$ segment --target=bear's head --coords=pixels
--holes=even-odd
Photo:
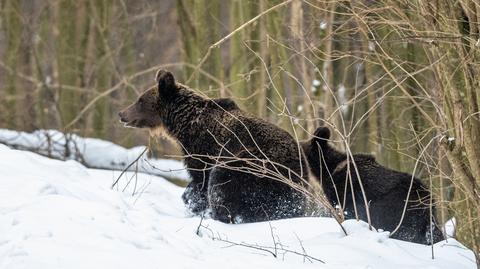
[[[132,104],[118,113],[121,122],[125,124],[126,127],[137,128],[147,128],[155,132],[160,129],[165,129],[165,121],[168,113],[171,109],[171,106],[174,105],[174,100],[179,91],[179,87],[176,85],[174,77],[170,72],[163,70],[159,70],[156,75],[156,80],[157,85],[147,90]]]
[[[308,161],[310,168],[312,172],[315,177],[319,178],[321,177],[320,173],[324,170],[320,168],[325,165],[325,161],[329,162],[331,158],[336,155],[336,152],[332,151],[333,148],[328,144],[328,140],[330,137],[330,131],[328,127],[318,127],[315,131],[312,138],[308,140],[301,143],[302,148]]]
[[[328,148],[329,148],[328,141],[330,137],[330,131],[328,127],[321,126],[316,129],[311,139],[301,143],[304,152],[309,159],[312,158],[318,158],[319,154],[319,150],[322,149],[322,151]]]

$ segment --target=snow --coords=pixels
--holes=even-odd
[[[348,108],[349,109],[347,104],[348,102],[346,95],[346,89],[344,85],[342,84],[341,83],[338,87],[338,92],[337,90],[338,96],[338,101],[340,104],[340,108],[344,115],[345,114],[348,112]]]
[[[312,93],[316,93],[318,89],[318,88],[321,84],[321,82],[317,79],[313,79],[312,82],[312,87],[311,85],[310,89]]]
[[[348,234],[344,235],[337,223],[332,218],[301,218],[259,223],[231,225],[190,215],[186,211],[180,196],[184,190],[161,177],[138,172],[136,179],[131,171],[127,173],[113,191],[110,187],[120,172],[87,168],[75,160],[64,161],[47,158],[31,152],[16,150],[0,144],[0,269],[39,268],[147,268],[373,268],[475,268],[473,253],[454,239],[438,243],[434,246],[435,260],[431,260],[431,247],[390,239],[387,232],[370,231],[367,224],[350,220],[342,223]],[[108,151],[103,151],[106,158],[110,158]],[[313,258],[304,257],[301,253],[306,253]],[[96,140],[85,140],[88,145]]]
[[[375,43],[371,41],[369,41],[368,44],[368,50],[371,51],[375,51]]]
[[[38,130],[32,133],[21,132],[4,129],[0,129],[0,142],[21,149],[27,149],[48,156],[58,159],[70,159],[80,161],[89,167],[113,170],[122,170],[132,162],[145,150],[144,146],[135,147],[130,149],[125,148],[105,140],[90,138],[85,138],[72,134],[67,134],[54,130]],[[138,165],[134,165],[128,169],[133,172],[136,169],[141,172],[188,181],[188,174],[182,162],[169,159],[160,159],[148,158],[145,153],[140,159]],[[65,153],[67,143],[69,155]]]
[[[326,29],[328,24],[327,23],[327,22],[322,20],[319,25],[319,27],[321,30],[325,30]]]
[[[450,219],[444,224],[445,234],[449,237],[455,237],[456,225],[456,218],[454,217]]]

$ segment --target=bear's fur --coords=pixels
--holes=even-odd
[[[152,132],[166,135],[179,142],[185,156],[184,162],[192,179],[182,197],[188,208],[194,213],[200,213],[209,209],[212,218],[228,223],[253,222],[300,216],[304,215],[306,199],[304,195],[297,191],[289,185],[302,186],[308,179],[309,167],[295,140],[285,131],[272,124],[249,115],[237,107],[236,103],[228,98],[214,99],[207,99],[176,83],[171,72],[160,70],[156,77],[157,85],[145,91],[136,102],[119,113],[121,121],[128,127],[147,128]]]
[[[392,232],[400,221],[411,180],[412,175],[392,170],[378,164],[373,156],[362,154],[353,154],[354,162],[348,159],[346,154],[338,151],[329,144],[330,130],[326,127],[320,127],[315,131],[313,139],[301,143],[313,174],[320,182],[326,196],[333,206],[343,206],[347,219],[355,218],[354,201],[356,206],[358,217],[362,220],[367,221],[365,205],[356,171],[353,165],[355,163],[364,189],[369,207],[372,226],[376,228]],[[418,243],[427,244],[431,243],[430,226],[430,214],[429,205],[430,193],[418,178],[414,178],[405,215],[401,226],[392,238]],[[433,225],[433,242],[443,241],[443,235],[436,225]],[[352,184],[347,177],[348,170],[350,171]],[[353,193],[351,186],[353,185]]]

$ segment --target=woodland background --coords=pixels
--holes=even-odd
[[[89,1],[61,0],[0,0],[0,127],[25,131],[40,129],[55,129],[110,140],[125,146],[150,143],[158,156],[177,154],[179,149],[167,142],[149,139],[147,132],[125,129],[118,121],[117,112],[130,103],[145,89],[153,84],[155,71],[161,67],[172,71],[180,82],[210,97],[231,97],[244,109],[281,126],[299,139],[307,139],[318,125],[328,125],[334,132],[335,144],[340,149],[373,154],[382,165],[417,175],[434,191],[441,223],[455,215],[457,222],[457,237],[479,255],[480,247],[480,20],[480,2],[471,0],[387,0],[383,1],[363,0],[338,1],[318,0],[227,0],[196,1],[192,0],[144,1],[120,0]]]

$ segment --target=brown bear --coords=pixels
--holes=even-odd
[[[254,117],[243,111],[229,98],[215,99],[207,99],[176,83],[173,75],[169,72],[160,69],[156,76],[157,85],[145,91],[137,101],[119,113],[121,122],[129,127],[149,129],[152,133],[165,135],[179,142],[185,156],[184,161],[192,180],[187,187],[182,197],[188,208],[194,213],[209,211],[212,218],[228,223],[253,222],[303,216],[306,205],[306,199],[301,190],[307,181],[309,172],[308,165],[299,145],[290,134],[270,123]]]
[[[327,198],[333,206],[342,206],[347,219],[355,218],[355,205],[358,216],[361,220],[367,221],[367,217],[365,205],[368,204],[372,225],[377,228],[392,232],[399,223],[407,198],[408,202],[403,222],[397,232],[393,234],[392,238],[418,243],[427,244],[443,240],[442,232],[434,223],[434,218],[431,222],[429,205],[430,199],[430,192],[418,179],[409,174],[391,170],[377,163],[374,157],[366,154],[355,154],[350,158],[344,153],[337,150],[329,145],[330,131],[327,127],[319,127],[311,140],[301,143],[313,175],[318,179]],[[365,203],[360,186],[360,179],[368,202]],[[412,185],[409,197],[407,196],[411,181]],[[355,164],[358,170],[359,180],[353,164]],[[350,169],[351,183],[347,176]]]

